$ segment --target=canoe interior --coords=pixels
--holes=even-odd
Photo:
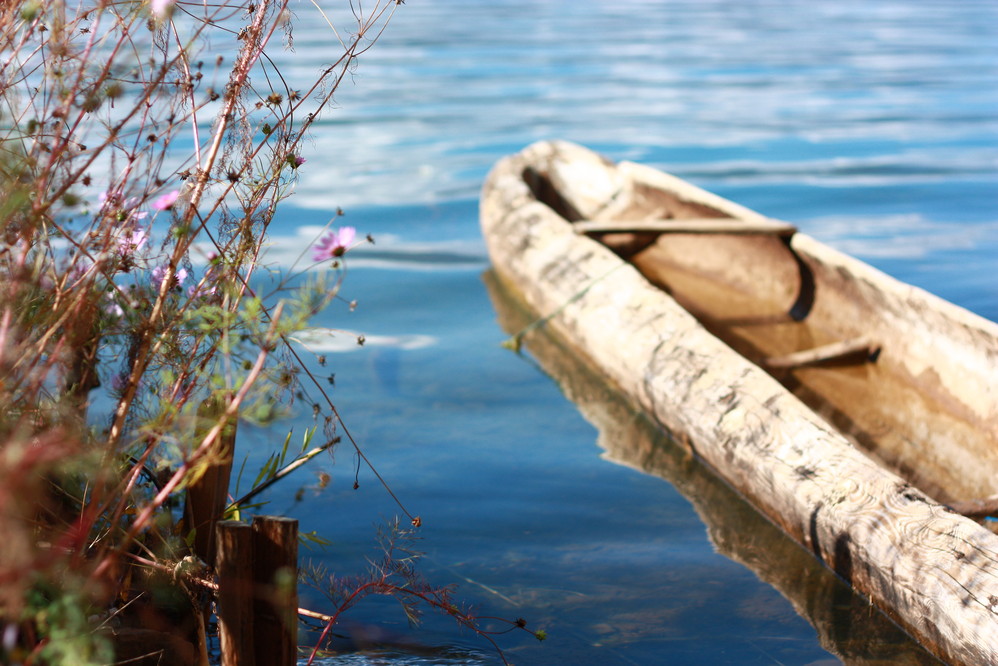
[[[998,416],[981,394],[993,391],[988,367],[956,369],[946,367],[948,351],[938,340],[948,339],[952,305],[906,286],[799,233],[791,241],[771,235],[612,233],[592,235],[632,263],[649,281],[666,291],[716,336],[754,363],[766,368],[768,359],[858,338],[870,339],[877,351],[789,369],[767,368],[774,377],[862,449],[942,503],[976,499],[998,494]],[[649,168],[627,163],[617,166],[588,153],[569,162],[531,165],[522,174],[533,195],[569,221],[728,218],[765,220],[758,214]],[[961,309],[952,327],[964,348],[980,343],[983,362],[969,361],[968,366],[994,364],[998,355],[998,344],[988,321],[980,325]],[[900,322],[892,310],[926,307],[925,324]],[[884,291],[898,291],[902,296],[885,298]],[[937,300],[944,314],[934,311]]]

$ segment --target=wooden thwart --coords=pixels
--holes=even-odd
[[[683,219],[590,221],[586,220],[573,223],[574,230],[579,234],[625,232],[718,234],[733,234],[740,235],[751,234],[772,235],[782,237],[792,236],[797,230],[795,225],[776,220],[749,221],[732,218],[693,218]]]
[[[852,339],[828,344],[778,357],[772,357],[765,360],[765,365],[770,368],[793,368],[835,361],[844,361],[853,358],[864,362],[873,360],[881,348],[866,337],[860,337]]]
[[[664,427],[691,442],[696,454],[784,531],[893,618],[947,664],[998,664],[998,535],[946,507],[918,488],[921,483],[943,498],[989,497],[995,493],[997,397],[993,388],[998,350],[998,326],[802,235],[693,237],[727,223],[732,234],[749,230],[736,220],[766,221],[750,211],[661,172],[634,164],[616,165],[578,146],[542,142],[498,163],[483,186],[481,218],[490,258],[503,283],[516,287],[531,310],[568,339],[570,348]],[[729,304],[728,293],[753,295],[769,314],[788,301],[795,285],[785,249],[805,267],[797,298],[786,328],[762,329],[719,331],[725,322],[698,321],[681,303],[718,318],[747,316],[749,302]],[[782,384],[766,373],[765,357],[791,367],[825,361],[842,363],[869,358],[873,348],[862,336],[889,346],[872,366],[796,372]],[[800,347],[779,347],[783,339],[839,341],[836,347],[786,354]],[[721,284],[717,300],[700,302],[700,283]],[[738,355],[714,330],[742,349],[759,350],[753,360]],[[688,232],[684,216],[715,218]],[[662,218],[650,224],[629,225],[622,221],[652,218]],[[532,171],[548,178],[539,185],[524,176]],[[990,509],[982,502],[968,509],[976,516]],[[880,464],[887,457],[907,479]],[[855,445],[869,438],[870,457]],[[594,241],[582,234],[598,230],[606,236]],[[620,220],[608,225],[594,218]],[[692,234],[660,235],[670,230]]]
[[[951,509],[961,514],[976,520],[979,520],[991,516],[998,516],[998,495],[985,498],[952,503],[949,505]]]

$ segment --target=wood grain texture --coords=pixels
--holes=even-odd
[[[597,444],[604,450],[604,459],[665,479],[689,501],[705,525],[711,542],[718,552],[744,565],[787,598],[799,615],[812,624],[822,646],[850,666],[883,666],[888,663],[909,666],[938,666],[938,660],[911,640],[896,624],[872,607],[864,596],[850,593],[847,584],[739,496],[724,480],[694,456],[681,437],[671,437],[649,419],[619,388],[611,383],[567,340],[549,328],[533,328],[523,336],[524,346],[565,395],[577,405],[582,416],[598,430]],[[503,330],[512,335],[529,327],[538,315],[518,299],[518,290],[492,271],[484,279]],[[726,590],[704,590],[704,603],[730,603]],[[658,628],[649,624],[648,632],[657,636]],[[613,625],[612,616],[605,621]]]
[[[215,523],[221,518],[228,503],[228,491],[233,462],[237,425],[233,421],[226,426],[212,448],[199,464],[198,469],[200,473],[187,489],[185,511],[189,527],[195,531],[193,547],[194,553],[205,563],[215,562]],[[197,412],[198,421],[193,440],[198,443],[224,414],[229,400],[221,394],[216,394],[203,401]]]
[[[736,235],[757,234],[791,237],[798,229],[793,225],[775,220],[747,221],[734,219],[696,218],[697,219],[637,220],[580,221],[573,224],[574,230],[578,233],[640,232],[703,234],[732,234]]]
[[[791,368],[836,361],[840,361],[854,359],[859,362],[872,360],[879,351],[879,345],[864,337],[828,344],[778,357],[771,357],[765,360],[765,365],[774,368]]]
[[[252,566],[255,592],[254,611],[255,663],[260,666],[294,666],[297,662],[298,603],[297,588],[298,521],[290,518],[265,516],[255,516],[252,525]]]
[[[253,527],[247,523],[236,521],[220,521],[215,524],[217,550],[215,566],[219,588],[217,603],[218,628],[222,666],[255,666],[253,614],[253,566],[252,545]]]
[[[998,536],[949,510],[857,451],[845,438],[766,373],[711,335],[695,318],[606,247],[577,234],[551,208],[536,201],[522,174],[529,165],[566,159],[574,152],[565,145],[539,144],[498,164],[489,177],[482,194],[481,218],[493,265],[506,281],[518,285],[531,308],[551,317],[549,324],[574,343],[609,378],[668,429],[687,435],[697,455],[797,541],[887,612],[938,656],[954,664],[998,664]]]

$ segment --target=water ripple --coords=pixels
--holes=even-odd
[[[980,0],[955,3],[959,8],[918,3],[845,1],[829,7],[824,3],[735,4],[718,0],[661,3],[632,0],[611,3],[508,0],[484,3],[427,0],[404,7],[378,46],[362,58],[354,79],[338,92],[339,109],[321,118],[315,140],[317,154],[328,155],[322,170],[305,171],[297,202],[311,208],[442,201],[474,196],[486,171],[499,157],[539,138],[562,137],[597,146],[619,157],[639,146],[644,155],[681,154],[716,146],[738,155],[792,136],[811,146],[833,144],[844,159],[865,142],[878,141],[882,151],[871,175],[883,182],[957,174],[995,176],[998,152],[998,5]],[[834,162],[801,162],[796,154],[756,163],[759,183],[814,167],[811,179],[829,176],[845,186],[864,174],[850,173]],[[321,61],[326,35],[319,29],[297,34],[297,51]],[[953,146],[969,140],[979,144],[973,160]]]

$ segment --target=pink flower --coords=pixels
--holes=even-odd
[[[176,0],[151,0],[150,5],[151,11],[154,16],[161,18],[165,16],[167,12],[172,6]]]
[[[101,206],[108,205],[117,205],[121,200],[121,193],[115,192],[104,191],[98,194],[98,200]]]
[[[104,311],[109,315],[114,318],[119,318],[124,316],[124,311],[122,307],[117,303],[113,301],[108,301],[104,306]]]
[[[146,231],[141,229],[137,229],[125,233],[119,237],[117,244],[119,252],[124,256],[130,256],[139,250],[148,240],[148,235]]]
[[[148,214],[136,210],[142,201],[137,197],[122,198],[121,192],[109,192],[105,191],[98,194],[98,200],[102,209],[109,213],[113,213],[119,221],[125,221],[129,220],[138,221],[144,219]]]
[[[350,246],[356,238],[356,231],[354,227],[347,226],[331,232],[318,241],[313,249],[313,260],[317,262],[342,256],[348,250]]]
[[[160,196],[153,201],[151,205],[155,210],[162,211],[171,207],[177,200],[180,194],[180,190],[174,190]]]
[[[208,287],[206,286],[200,287],[197,285],[192,285],[188,290],[188,295],[190,299],[198,298],[206,301],[214,297],[219,293],[217,286]]]
[[[154,267],[151,273],[152,281],[157,291],[161,290],[162,283],[166,275],[167,268],[166,264]],[[178,269],[173,277],[171,288],[177,287],[184,282],[187,276],[187,271],[182,267]]]

